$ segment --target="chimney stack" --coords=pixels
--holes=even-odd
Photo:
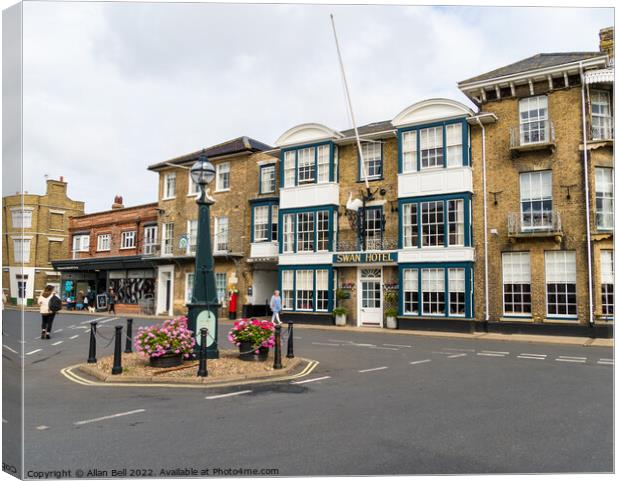
[[[114,201],[111,208],[114,209],[120,209],[124,208],[122,196],[118,195],[117,194],[114,198]]]
[[[614,58],[614,27],[607,27],[599,30],[599,48],[601,52],[607,54],[610,58]]]

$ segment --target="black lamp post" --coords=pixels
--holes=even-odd
[[[219,305],[217,297],[214,270],[214,261],[212,250],[210,228],[210,205],[214,202],[206,195],[206,186],[215,178],[215,168],[208,160],[203,150],[198,160],[191,168],[190,174],[194,182],[200,186],[200,195],[197,200],[198,212],[197,245],[196,249],[194,282],[192,291],[191,302],[187,304],[188,310],[188,327],[194,334],[197,344],[200,345],[200,328],[207,328],[209,335],[206,342],[206,356],[211,359],[219,358],[218,339],[217,313]]]

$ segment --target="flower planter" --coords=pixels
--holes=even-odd
[[[345,326],[346,324],[346,315],[336,315],[335,318],[335,324],[338,326]]]
[[[389,329],[397,329],[398,326],[396,317],[388,316],[386,319],[386,327]]]
[[[239,356],[241,360],[246,361],[263,362],[267,360],[269,352],[269,348],[262,346],[258,348],[258,353],[256,353],[256,349],[252,349],[252,343],[248,342],[241,342],[239,348],[240,355]]]
[[[157,368],[166,368],[175,367],[181,365],[183,361],[183,353],[167,353],[162,356],[154,357],[149,357],[149,366]]]

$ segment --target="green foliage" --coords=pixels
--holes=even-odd
[[[333,314],[335,316],[340,316],[345,315],[347,314],[347,310],[343,307],[336,307],[335,309],[334,307]]]
[[[391,307],[387,309],[386,308],[385,313],[386,317],[396,317],[398,313],[397,309],[393,307]]]

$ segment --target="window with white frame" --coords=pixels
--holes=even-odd
[[[23,239],[13,239],[14,259],[16,263],[26,263],[30,262],[30,252],[31,240],[22,238]]]
[[[276,241],[278,240],[278,215],[279,207],[276,205],[271,204],[271,240],[275,242]]]
[[[449,268],[448,273],[449,308],[449,314],[456,316],[465,316],[465,269],[461,268]]]
[[[429,269],[422,269],[422,296],[423,314],[437,315],[441,314],[445,314],[445,287],[444,268],[431,268]]]
[[[325,269],[317,269],[316,272],[316,311],[328,311],[328,301],[329,279],[329,271]]]
[[[425,169],[437,167],[443,167],[443,127],[433,127],[420,130],[420,153],[421,169]]]
[[[314,212],[297,213],[297,252],[308,252],[314,251],[314,233],[315,229],[314,222]]]
[[[73,236],[73,252],[88,252],[89,248],[90,236],[87,234],[79,234]]]
[[[157,240],[157,225],[150,225],[144,227],[144,231],[143,252],[145,254],[154,254],[156,250]]]
[[[382,244],[383,226],[383,211],[381,207],[371,207],[366,209],[365,218],[366,250],[379,250],[383,248]]]
[[[553,226],[552,205],[552,175],[551,171],[539,171],[535,172],[520,173],[521,218],[522,230],[545,230],[549,229]]]
[[[262,194],[275,192],[276,180],[276,166],[272,164],[273,165],[260,166],[260,193]]]
[[[596,224],[598,229],[605,230],[613,229],[614,219],[613,206],[614,202],[613,187],[613,168],[596,167],[595,172],[596,194]]]
[[[283,214],[283,235],[282,233],[283,240],[283,252],[285,253],[294,252],[294,214]]]
[[[419,298],[418,275],[418,269],[404,269],[403,272],[403,310],[404,314],[408,314],[419,315]]]
[[[446,125],[446,165],[449,167],[454,167],[463,166],[463,150],[462,123],[454,123]]]
[[[164,199],[175,198],[176,186],[176,172],[169,172],[164,175]]]
[[[329,211],[319,211],[316,213],[317,235],[317,251],[327,251],[329,242]]]
[[[322,145],[317,147],[317,183],[324,183],[329,181],[329,168],[330,164],[329,145]]]
[[[187,245],[187,254],[194,254],[196,253],[198,238],[198,221],[194,219],[188,220],[187,225],[188,234]]]
[[[296,288],[296,310],[313,310],[314,306],[314,287],[313,278],[314,270],[298,270],[294,272],[296,276],[295,282]]]
[[[228,251],[228,242],[229,236],[228,221],[228,217],[216,217],[215,220],[215,240],[214,238],[215,251],[222,252]]]
[[[295,151],[286,151],[284,155],[284,187],[291,187],[295,185],[295,159],[296,155]]]
[[[600,254],[601,270],[601,303],[603,316],[614,316],[614,281],[613,258],[613,250],[601,250]]]
[[[100,234],[97,238],[97,251],[109,251],[111,248],[111,234]]]
[[[216,293],[219,303],[223,303],[226,298],[226,272],[215,272]]]
[[[418,221],[417,210],[418,204],[414,203],[403,204],[403,243],[404,247],[418,247]]]
[[[406,131],[401,134],[402,142],[402,173],[413,172],[417,170],[417,133],[416,129],[411,131]]]
[[[576,256],[574,251],[547,251],[545,254],[545,267],[547,298],[547,313],[550,316],[567,317],[575,317],[577,313],[576,288]]]
[[[254,206],[254,242],[263,242],[268,240],[269,236],[269,212],[270,208],[269,205]]]
[[[216,165],[216,184],[215,191],[225,191],[230,189],[230,162],[224,162]]]
[[[612,131],[613,121],[612,123],[611,106],[609,92],[600,90],[593,90],[590,92],[591,106],[592,135],[592,140],[608,140],[613,138]]]
[[[422,241],[422,247],[443,246],[444,244],[444,201],[432,201],[430,202],[424,202],[420,203],[421,211]]]
[[[173,252],[173,246],[174,224],[172,223],[163,223],[162,250],[162,254],[167,255],[171,255]]]
[[[362,144],[363,169],[360,168],[360,174],[359,176],[361,180],[367,179],[370,180],[378,179],[382,177],[382,144],[378,140],[373,142],[366,142]],[[361,161],[360,166],[361,168]]]
[[[448,244],[451,246],[464,246],[464,202],[461,198],[447,201],[448,207]]]
[[[529,252],[504,252],[502,256],[503,297],[504,314],[509,315],[527,315],[531,314],[531,277],[530,256]]]
[[[282,310],[294,310],[294,270],[284,270],[281,277],[282,281]]]
[[[192,300],[192,295],[195,276],[196,275],[192,272],[193,273],[187,273],[186,275],[185,296],[185,302],[189,304]]]
[[[299,149],[297,152],[297,175],[299,184],[310,183],[315,181],[315,147],[309,147],[307,148]]]
[[[12,209],[11,213],[12,217],[12,228],[32,228],[32,210],[28,209]]]
[[[136,244],[136,231],[124,231],[121,235],[121,249],[126,249],[135,248]]]
[[[543,95],[521,99],[519,103],[520,135],[520,145],[523,145],[548,142],[550,139],[548,117],[548,105],[547,96]]]

